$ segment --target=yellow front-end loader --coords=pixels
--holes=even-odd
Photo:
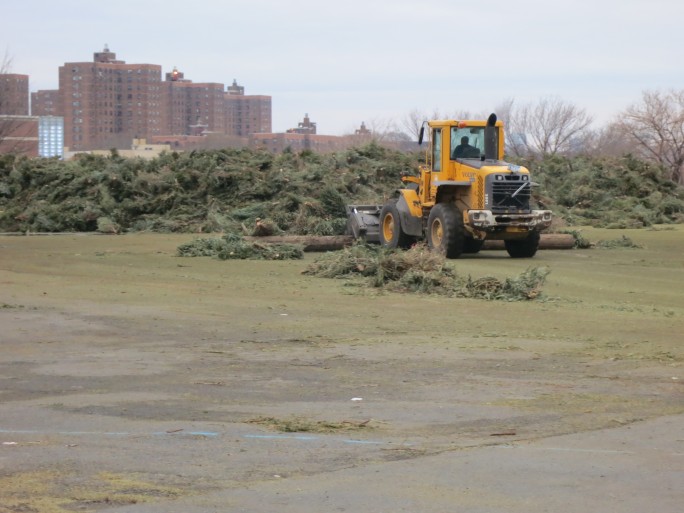
[[[419,166],[419,176],[403,176],[405,186],[396,191],[396,196],[383,205],[352,205],[348,207],[349,218],[348,227],[351,235],[394,248],[405,248],[420,240],[426,240],[431,249],[441,252],[448,258],[457,258],[465,253],[478,253],[485,240],[503,240],[507,251],[513,258],[528,258],[534,256],[539,246],[540,232],[550,226],[553,214],[547,210],[533,210],[530,206],[532,183],[528,169],[504,161],[504,124],[493,114],[486,120],[437,120],[424,123],[420,133],[419,144],[423,142],[426,128],[429,132],[429,144],[425,164]]]

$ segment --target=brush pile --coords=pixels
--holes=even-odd
[[[546,268],[535,268],[529,269],[516,278],[508,278],[502,281],[493,277],[475,278],[459,276],[443,256],[429,250],[423,245],[417,245],[406,251],[393,250],[380,247],[357,244],[338,252],[329,253],[313,262],[305,269],[304,274],[328,278],[344,278],[363,277],[362,283],[368,286],[392,291],[442,295],[450,297],[473,298],[492,300],[517,301],[539,299],[544,281],[549,272]]]
[[[327,154],[288,151],[275,155],[266,151],[245,149],[201,150],[184,153],[170,152],[148,161],[137,158],[122,158],[114,151],[108,157],[83,154],[74,160],[32,159],[7,155],[0,156],[0,232],[65,232],[98,231],[111,234],[135,231],[206,233],[244,233],[244,227],[253,227],[257,224],[275,234],[306,235],[339,235],[345,231],[347,204],[382,204],[401,183],[402,174],[417,174],[417,164],[425,159],[423,153],[407,154],[372,143],[363,147]],[[661,169],[628,156],[623,158],[605,157],[548,157],[540,161],[518,162],[528,166],[541,187],[535,190],[535,201],[564,219],[566,225],[588,225],[619,228],[631,228],[684,221],[684,188],[668,180]]]
[[[538,199],[541,204],[553,210],[555,215],[563,218],[566,224],[575,226],[584,225],[620,229],[648,227],[657,224],[684,223],[684,188],[671,181],[663,169],[628,155],[623,157],[596,157],[580,156],[572,158],[558,156],[545,158],[536,162],[521,163],[529,166],[534,175],[534,180],[541,183],[543,191]]]
[[[206,150],[183,153],[166,153],[153,160],[125,159],[114,153],[109,157],[84,155],[67,162],[51,159],[29,159],[0,155],[0,231],[13,232],[103,231],[107,233],[134,231],[178,232],[241,232],[243,226],[255,226],[257,219],[275,233],[302,235],[333,235],[345,232],[347,203],[380,201],[399,185],[401,175],[416,169],[417,157],[371,144],[364,147],[326,155],[311,152],[272,154],[266,151],[243,149]]]

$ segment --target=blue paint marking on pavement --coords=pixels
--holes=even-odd
[[[173,435],[188,436],[196,436],[215,437],[220,435],[216,432],[202,431],[187,431],[179,430],[181,431],[161,432],[155,432],[151,433],[152,435],[163,436]]]
[[[83,431],[59,431],[23,430],[18,430],[0,429],[0,434],[20,434],[64,436],[115,436],[119,437],[134,436],[145,436],[149,435],[156,436],[194,436],[215,437],[221,433],[206,431],[184,431],[184,430],[165,432],[140,433],[124,432],[105,432]]]
[[[329,439],[310,435],[266,435],[248,434],[243,436],[244,438],[270,440],[280,440],[287,439],[304,441],[327,440]],[[346,439],[342,440],[336,439],[346,444],[369,445],[384,445],[389,442],[378,441]]]
[[[50,435],[80,436],[85,435],[121,436],[130,436],[132,433],[122,432],[101,432],[79,431],[56,431],[56,432],[36,430],[16,430],[0,429],[0,433],[7,434],[27,434]]]
[[[242,435],[246,438],[257,439],[287,439],[304,440],[308,441],[309,440],[318,440],[320,437],[305,435]]]
[[[222,433],[210,431],[188,431],[182,430],[145,433],[121,432],[74,431],[52,431],[42,430],[0,429],[0,434],[9,434],[22,435],[20,434],[51,436],[106,436],[110,437],[153,436],[185,436],[218,437]],[[318,440],[325,441],[330,440],[330,438],[310,435],[275,435],[247,434],[243,438],[266,440],[281,440],[314,441]],[[352,445],[385,445],[391,442],[368,440],[334,439],[342,443]]]

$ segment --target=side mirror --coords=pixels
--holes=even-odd
[[[422,143],[424,136],[424,125],[422,125],[419,132],[418,143],[420,145],[422,145]]]

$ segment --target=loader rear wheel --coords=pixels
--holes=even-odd
[[[408,248],[415,240],[402,230],[399,212],[396,206],[396,201],[392,201],[384,205],[381,211],[380,218],[380,231],[379,236],[381,245],[391,248]]]
[[[525,239],[509,240],[505,240],[505,247],[511,258],[530,258],[534,256],[538,250],[540,238],[539,232],[533,231]]]
[[[431,209],[428,219],[427,233],[428,245],[431,249],[439,252],[451,259],[459,257],[464,249],[464,230],[463,217],[461,212],[455,205],[447,203],[439,203]]]

